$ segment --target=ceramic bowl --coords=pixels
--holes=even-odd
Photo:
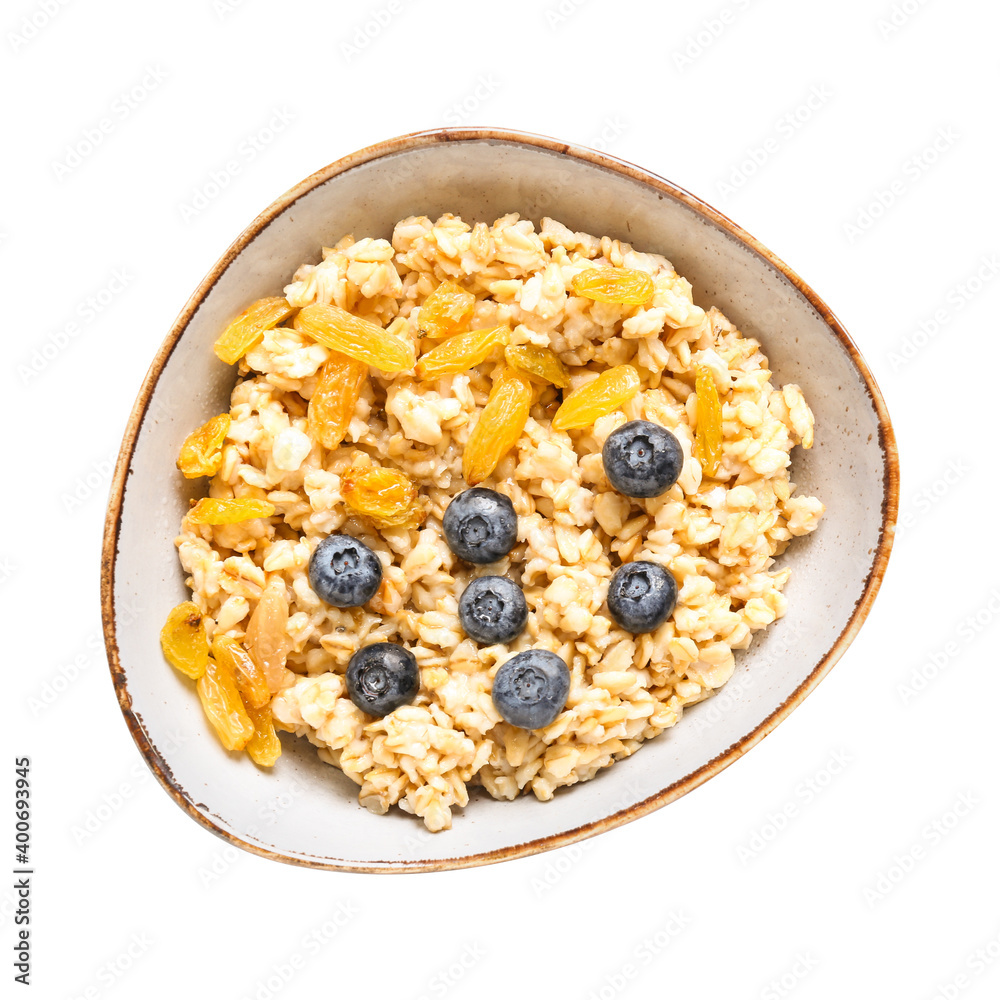
[[[539,136],[491,130],[435,130],[389,140],[328,165],[279,198],[239,236],[194,292],[159,350],[138,396],[120,453],[106,523],[102,587],[106,644],[119,704],[138,748],[166,791],[197,822],[238,846],[277,860],[320,868],[384,872],[437,870],[489,863],[567,845],[647,814],[693,789],[744,754],[801,703],[845,651],[871,608],[889,557],[897,507],[897,462],[893,433],[881,394],[853,341],[820,298],[781,261],[719,212],[662,178],[609,156]],[[188,683],[165,664],[157,641],[167,611],[188,596],[173,544],[182,514],[204,482],[187,483],[172,468],[181,443],[190,430],[227,407],[235,369],[219,364],[210,346],[225,323],[258,296],[279,295],[296,267],[344,234],[390,238],[394,222],[405,216],[446,212],[486,222],[512,211],[537,222],[550,215],[574,229],[628,240],[638,248],[663,254],[692,282],[697,303],[718,305],[741,330],[761,341],[779,383],[798,382],[816,414],[816,446],[793,454],[793,476],[802,493],[820,496],[829,508],[817,532],[795,542],[781,559],[792,568],[787,615],[739,655],[735,675],[720,695],[687,711],[681,723],[591,780],[560,791],[547,803],[526,795],[509,804],[478,793],[445,833],[427,835],[419,821],[398,811],[376,817],[358,804],[355,784],[319,759],[310,743],[286,735],[279,765],[269,772],[220,748]]]

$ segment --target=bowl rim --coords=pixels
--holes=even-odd
[[[851,336],[823,300],[784,262],[724,214],[681,187],[648,170],[608,154],[547,136],[510,129],[466,127],[423,130],[402,135],[363,148],[322,167],[288,190],[258,215],[237,237],[202,280],[179,313],[151,363],[130,414],[115,469],[105,521],[102,551],[101,586],[102,623],[110,670],[119,705],[132,736],[145,761],[172,799],[199,824],[233,845],[272,860],[315,869],[367,873],[428,872],[480,866],[560,848],[633,821],[681,797],[733,763],[764,738],[808,696],[844,653],[867,618],[882,582],[893,543],[898,512],[899,472],[897,447],[890,417],[879,387]],[[427,861],[374,861],[362,864],[289,855],[246,841],[217,824],[206,807],[200,808],[174,777],[171,768],[147,736],[139,713],[134,710],[117,644],[114,583],[124,493],[135,447],[158,380],[171,354],[200,305],[229,266],[256,236],[298,199],[341,173],[389,155],[437,144],[483,140],[530,147],[585,162],[641,182],[682,203],[710,223],[726,231],[794,285],[839,340],[861,378],[878,417],[880,447],[884,458],[882,520],[877,549],[862,592],[843,631],[801,684],[757,726],[722,753],[679,780],[635,804],[575,828],[487,852]]]

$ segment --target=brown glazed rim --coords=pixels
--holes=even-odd
[[[800,277],[748,233],[699,198],[658,176],[625,161],[551,138],[517,131],[473,127],[424,131],[393,138],[353,153],[317,171],[276,200],[250,224],[221,257],[185,305],[152,362],[132,410],[116,466],[106,518],[103,544],[101,584],[103,627],[110,668],[119,703],[135,743],[163,786],[181,808],[207,829],[240,848],[277,861],[328,870],[380,873],[436,871],[485,865],[562,847],[644,816],[687,793],[734,762],[769,733],[797,707],[842,656],[867,617],[882,582],[892,546],[898,507],[898,455],[891,423],[881,392],[854,342],[830,309]],[[305,194],[336,176],[380,157],[441,143],[484,140],[532,147],[590,163],[638,181],[680,202],[745,245],[794,285],[838,338],[864,382],[879,420],[879,434],[885,462],[881,529],[878,548],[862,594],[844,630],[800,686],[758,726],[723,753],[675,783],[644,800],[604,818],[567,831],[488,852],[427,862],[377,862],[361,865],[339,860],[293,857],[245,841],[219,826],[175,779],[166,761],[149,739],[131,703],[125,670],[120,662],[115,623],[114,580],[123,496],[135,446],[155,387],[170,355],[199,306],[228,267],[261,231]]]

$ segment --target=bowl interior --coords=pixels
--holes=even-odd
[[[131,700],[133,731],[168,788],[204,823],[257,849],[293,861],[346,868],[444,867],[486,861],[563,843],[643,812],[643,800],[666,801],[722,767],[760,734],[762,724],[818,680],[859,626],[877,585],[876,559],[885,555],[884,529],[894,504],[891,463],[871,389],[852,357],[852,351],[804,293],[751,244],[685,197],[639,171],[526,140],[469,136],[443,143],[432,135],[390,144],[378,155],[341,161],[256,222],[202,297],[154,367],[122,492],[114,563],[111,653],[117,641],[120,696]],[[299,263],[318,260],[320,248],[347,234],[390,238],[394,223],[407,215],[448,213],[489,222],[510,211],[536,221],[550,215],[574,229],[628,240],[638,249],[664,253],[693,284],[697,303],[718,306],[747,334],[760,338],[778,383],[798,382],[816,414],[816,446],[793,452],[793,476],[800,493],[818,495],[828,507],[818,532],[795,542],[782,560],[792,568],[787,615],[739,656],[735,676],[718,696],[688,711],[681,723],[593,780],[561,791],[547,804],[526,796],[510,804],[477,795],[448,832],[430,836],[412,816],[372,816],[356,802],[356,786],[337,770],[319,761],[311,744],[284,735],[284,756],[270,774],[224,751],[209,731],[195,695],[162,659],[157,637],[168,610],[188,596],[173,544],[184,509],[203,483],[187,484],[173,469],[179,446],[191,429],[225,408],[236,373],[216,359],[210,346],[224,324],[254,298],[280,293]]]

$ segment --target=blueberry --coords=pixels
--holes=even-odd
[[[332,534],[322,540],[313,553],[309,563],[308,573],[310,585],[317,595],[328,604],[343,608],[363,605],[372,598],[378,589],[382,578],[382,569],[380,561],[371,549],[361,541],[344,534]]]
[[[677,585],[673,576],[659,564],[646,561],[635,561],[623,565],[617,569],[610,581],[607,599],[608,608],[612,618],[622,628],[633,633],[649,632],[654,630],[668,618],[675,606],[677,595]]]
[[[496,673],[492,687],[492,698],[495,706],[503,719],[512,725],[525,729],[541,729],[551,724],[564,708],[570,685],[569,669],[561,657],[547,650],[533,649],[517,654],[503,664]]]
[[[472,581],[464,591],[459,602],[459,616],[464,631],[478,642],[487,644],[512,642],[524,629],[527,621],[528,609],[522,590],[512,580],[499,576],[483,576]]]
[[[683,451],[676,437],[662,426],[645,420],[632,420],[614,430],[606,439],[602,452],[604,467],[608,479],[618,492],[627,496],[642,498],[656,497],[664,493],[676,482],[683,466]]]
[[[517,540],[517,515],[509,498],[493,490],[481,487],[474,487],[459,494],[451,501],[443,516],[443,527],[446,541],[453,552],[466,561],[482,564],[497,561],[509,552]]]
[[[407,649],[395,643],[381,642],[361,648],[350,659],[346,675],[348,694],[354,705],[367,714],[380,717],[389,714],[397,708],[413,701],[419,689],[419,669],[414,655]]]

